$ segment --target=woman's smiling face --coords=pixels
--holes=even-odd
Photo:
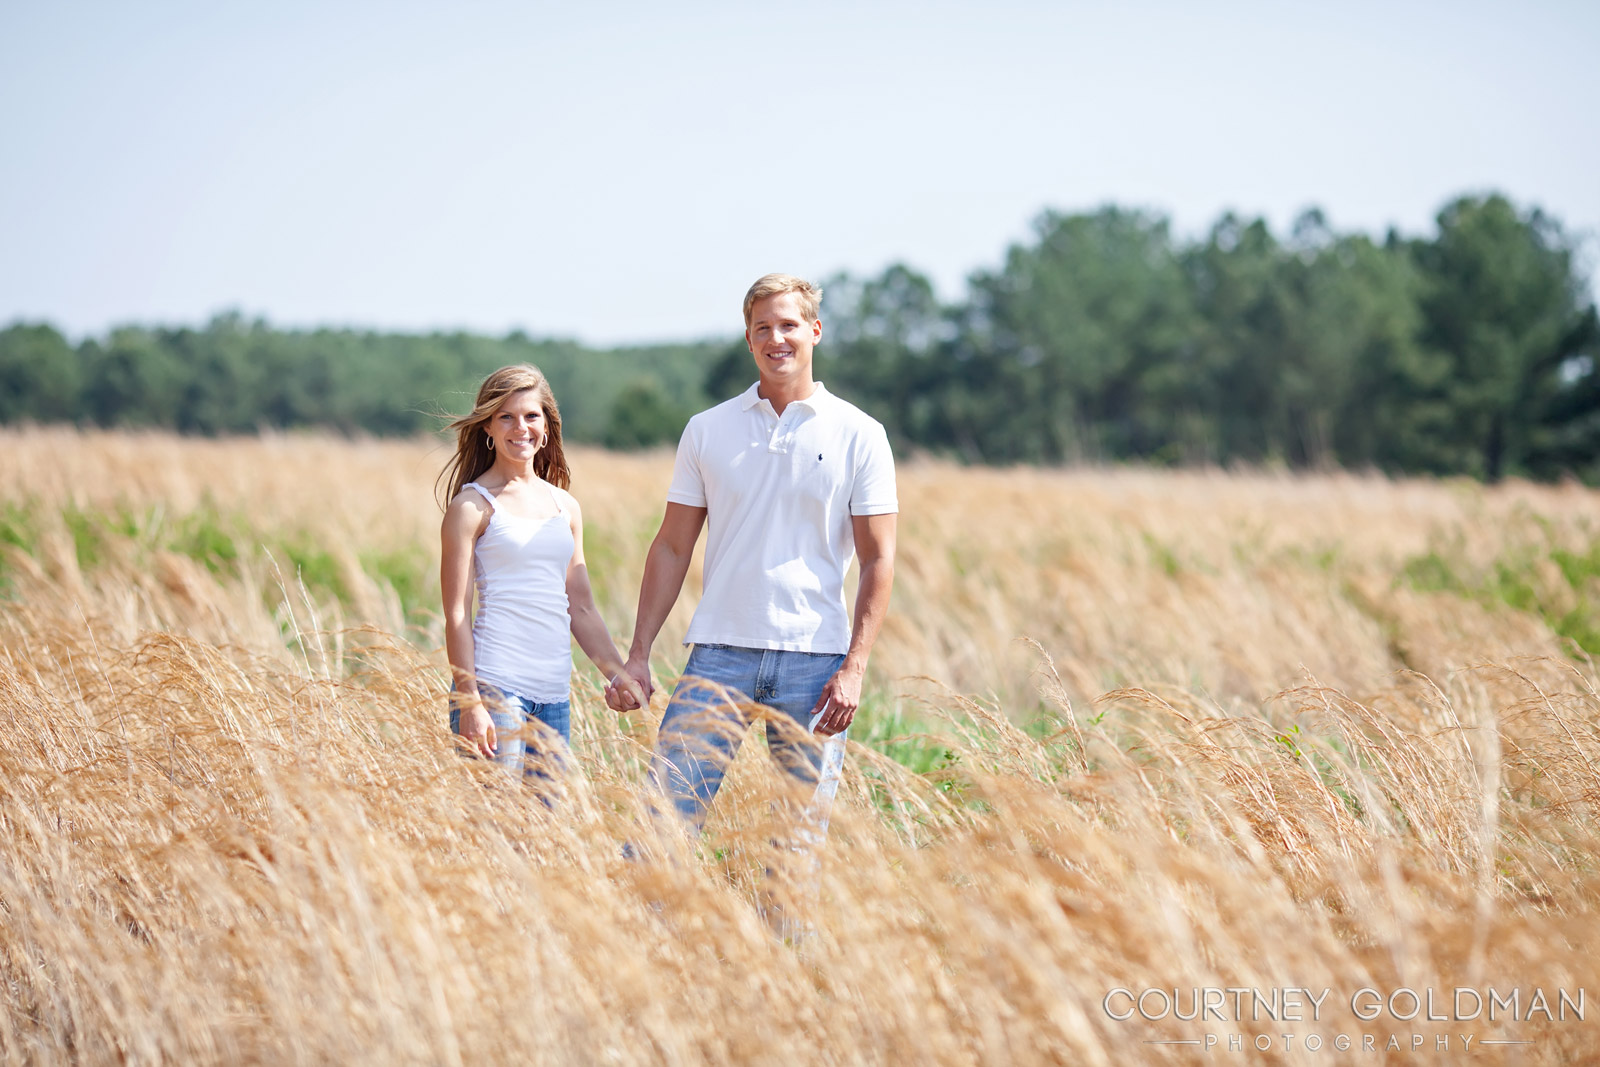
[[[489,420],[486,429],[498,453],[512,460],[529,460],[545,443],[548,433],[546,417],[536,389],[524,389],[510,395]]]

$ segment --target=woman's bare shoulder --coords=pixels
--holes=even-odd
[[[446,525],[459,524],[475,524],[487,518],[492,512],[492,508],[480,493],[473,489],[464,488],[447,504],[444,521]]]

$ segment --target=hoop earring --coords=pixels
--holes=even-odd
[[[486,433],[485,435],[486,441],[486,446],[488,450],[493,451],[495,446],[492,436]]]

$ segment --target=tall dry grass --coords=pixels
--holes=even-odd
[[[288,437],[205,443],[158,436],[31,431],[0,434],[0,1058],[8,1062],[1062,1063],[1319,1062],[1580,1063],[1600,1056],[1594,1020],[1356,1020],[1347,1001],[1358,990],[1486,988],[1600,993],[1596,957],[1600,704],[1583,640],[1600,497],[1582,489],[1214,473],[974,471],[930,463],[904,466],[898,583],[816,888],[789,902],[813,932],[774,938],[756,905],[797,861],[773,846],[784,787],[749,741],[699,846],[644,863],[623,861],[621,843],[652,838],[642,782],[652,722],[616,720],[581,670],[574,704],[577,772],[553,811],[484,765],[455,756],[444,723],[437,620],[426,615],[438,516],[430,485],[443,456],[428,445]],[[614,628],[625,631],[643,551],[659,511],[671,457],[574,456],[599,598]],[[1102,1005],[1111,988],[1292,987],[1334,990],[1319,1022],[1117,1020]],[[664,681],[682,660],[669,640],[657,663]],[[1148,1043],[1220,1035],[1220,1047]],[[687,597],[666,637],[687,625]]]

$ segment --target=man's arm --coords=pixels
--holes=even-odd
[[[650,675],[649,660],[653,643],[679,595],[689,567],[695,545],[707,516],[707,508],[668,502],[661,525],[647,554],[629,657],[624,669],[643,687],[647,700],[654,688]]]
[[[826,684],[811,714],[827,710],[814,731],[822,736],[842,732],[852,722],[859,704],[866,663],[888,609],[893,581],[897,523],[897,514],[852,516],[852,526],[859,563],[859,579],[850,646],[843,665]]]

